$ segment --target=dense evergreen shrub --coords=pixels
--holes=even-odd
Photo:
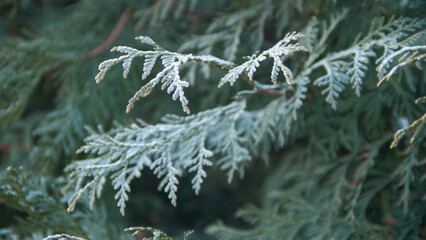
[[[426,80],[423,68],[426,57],[426,3],[422,1],[370,1],[208,0],[122,0],[5,0],[0,3],[0,220],[0,239],[161,239],[368,239],[426,239],[426,147],[424,127],[426,123]]]

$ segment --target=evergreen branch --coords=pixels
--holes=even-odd
[[[424,52],[426,49],[426,45],[419,45],[415,46],[406,46],[397,51],[396,51],[384,58],[383,59],[376,69],[379,77],[382,76],[377,84],[378,88],[382,82],[387,81],[401,68],[405,66],[410,64],[415,63],[418,68],[421,68],[421,62],[425,61],[426,55]],[[399,130],[395,133],[394,138],[390,146],[391,149],[396,147],[404,136],[408,134],[413,135],[410,139],[410,144],[412,144],[420,135],[426,123],[426,113],[423,116],[416,120],[408,126],[403,128]],[[422,31],[410,37],[413,38],[406,41],[410,43],[422,36],[425,37],[426,31]],[[418,98],[415,102],[416,104],[420,103],[424,103],[425,96],[421,98]],[[389,70],[390,63],[397,59],[398,63]]]
[[[237,132],[235,123],[245,108],[245,101],[236,101],[226,106],[217,108],[186,117],[180,117],[173,115],[169,115],[162,119],[164,123],[153,125],[148,125],[140,121],[127,127],[121,126],[109,132],[88,137],[86,145],[77,151],[99,155],[94,158],[75,162],[67,166],[66,170],[71,172],[69,184],[64,191],[75,184],[75,192],[69,200],[69,211],[73,211],[78,199],[82,197],[84,192],[88,191],[91,206],[96,198],[100,196],[106,177],[110,174],[114,188],[118,191],[115,197],[121,212],[124,216],[125,203],[128,199],[127,192],[130,192],[130,184],[133,179],[140,176],[144,167],[150,168],[161,181],[158,187],[166,192],[173,205],[176,205],[176,194],[179,183],[178,179],[182,174],[182,170],[196,173],[192,181],[194,191],[198,195],[202,182],[206,175],[204,167],[212,165],[209,159],[214,154],[224,156],[218,163],[222,169],[227,171],[229,181],[231,181],[235,170],[243,174],[244,165],[250,158],[248,151],[240,144],[244,141]],[[214,131],[218,126],[222,131]]]
[[[406,46],[384,58],[383,60],[377,68],[378,75],[383,76],[379,81],[377,85],[378,87],[384,80],[389,81],[390,77],[396,73],[399,69],[407,65],[414,63],[420,68],[421,67],[420,62],[425,61],[426,55],[424,52],[426,49],[426,45],[419,45],[417,46]],[[394,60],[398,58],[398,63],[389,71],[385,68]]]
[[[133,177],[138,177],[145,166],[153,170],[157,177],[162,179],[159,185],[159,189],[164,189],[173,205],[176,205],[176,193],[179,182],[178,177],[182,175],[182,170],[187,169],[189,173],[196,172],[192,182],[194,192],[198,194],[206,174],[204,168],[213,164],[209,159],[214,155],[222,156],[217,162],[221,169],[227,171],[228,181],[231,182],[236,171],[243,177],[245,165],[252,159],[246,145],[251,145],[250,150],[257,153],[256,146],[260,144],[264,145],[262,156],[266,156],[273,144],[280,148],[284,143],[285,136],[289,133],[293,123],[297,118],[297,111],[301,106],[307,90],[306,85],[309,81],[296,79],[294,93],[288,100],[286,92],[278,99],[269,104],[267,108],[250,113],[242,111],[246,103],[237,101],[227,106],[210,110],[186,117],[181,117],[170,115],[165,117],[162,124],[149,125],[140,121],[128,127],[120,126],[108,133],[100,134],[90,131],[92,135],[87,138],[86,145],[80,148],[78,152],[97,154],[95,158],[75,162],[67,167],[67,171],[72,171],[69,186],[76,185],[75,192],[69,201],[70,205],[69,211],[73,211],[75,204],[85,191],[89,191],[89,198],[92,205],[96,191],[99,198],[105,179],[111,173],[112,183],[117,191],[116,197],[121,212],[124,216],[125,203],[128,199],[127,192],[130,192],[130,183]],[[245,124],[245,119],[252,121],[249,125]],[[128,173],[137,171],[131,178]],[[171,154],[177,149],[178,153]],[[87,177],[89,182],[84,183]]]
[[[197,172],[192,181],[194,192],[198,194],[206,174],[204,167],[212,165],[211,161],[207,159],[215,154],[223,156],[216,162],[222,169],[227,171],[228,182],[231,182],[236,171],[243,177],[245,166],[251,159],[250,153],[246,146],[246,140],[241,136],[249,133],[249,125],[242,128],[236,124],[243,112],[245,103],[236,101],[227,106],[199,113],[192,117],[182,118],[174,116],[168,116],[164,119],[165,124],[150,125],[142,124],[142,129],[135,124],[129,129],[121,127],[103,135],[94,134],[79,151],[95,153],[98,157],[74,163],[68,166],[67,170],[72,171],[69,186],[76,184],[75,192],[69,201],[69,211],[73,211],[76,203],[85,191],[89,191],[89,198],[92,206],[96,193],[102,191],[105,177],[110,174],[113,180],[114,189],[118,190],[116,197],[120,210],[123,215],[130,188],[131,179],[127,179],[128,173],[137,165],[141,171],[145,165],[152,169],[158,178],[162,178],[158,189],[164,189],[173,205],[176,205],[176,192],[179,184],[178,177],[182,175],[182,169],[186,169],[190,172]],[[270,49],[252,57],[249,61],[239,67],[231,63],[212,56],[195,56],[191,54],[182,54],[166,51],[151,39],[147,37],[137,38],[144,43],[153,47],[155,51],[141,51],[127,47],[117,47],[113,49],[127,54],[118,58],[105,61],[99,65],[100,71],[96,78],[98,82],[102,80],[106,72],[113,65],[123,61],[123,78],[127,77],[131,63],[134,57],[145,56],[143,79],[148,76],[155,62],[159,57],[165,68],[154,78],[140,89],[129,102],[128,111],[140,96],[145,97],[160,82],[168,88],[168,92],[175,91],[172,97],[183,96],[183,91],[179,86],[179,66],[189,61],[195,61],[209,64],[231,72],[247,65],[247,71],[241,74],[257,87],[264,88],[253,80],[253,74],[260,63],[268,56],[274,59],[275,71],[282,70],[288,83],[293,83],[293,74],[281,61],[280,56],[307,49],[297,44],[289,44],[303,35],[294,32],[289,34]],[[276,104],[283,104],[282,111],[275,112],[275,107],[267,109],[276,116],[264,123],[263,110],[257,112],[249,117],[254,119],[254,123],[262,126],[260,132],[256,132],[259,137],[249,134],[250,138],[255,140],[250,149],[255,152],[261,138],[270,138],[264,148],[264,152],[269,150],[275,137],[272,129],[278,126],[286,131],[281,132],[277,145],[282,146],[285,139],[284,135],[288,134],[305,95],[307,81],[300,79],[295,82],[295,94],[287,102],[287,96],[281,98]],[[225,124],[220,132],[212,132],[208,128],[219,125]],[[189,111],[186,107],[186,99],[180,98],[185,111]],[[179,149],[180,154],[171,154],[173,149]],[[178,143],[174,139],[186,139]],[[87,177],[89,181],[81,186]],[[205,148],[208,142],[210,149]]]
[[[234,64],[209,55],[199,56],[195,56],[191,54],[183,54],[166,51],[151,39],[148,37],[138,37],[137,39],[144,43],[153,47],[155,51],[142,51],[128,47],[121,46],[113,48],[112,51],[117,51],[126,54],[118,58],[107,60],[103,62],[99,65],[99,72],[95,78],[98,84],[104,77],[107,71],[114,65],[123,62],[123,78],[126,78],[130,70],[132,62],[135,57],[145,57],[144,72],[141,79],[147,78],[155,64],[156,60],[160,57],[165,68],[139,90],[135,94],[129,101],[126,110],[127,113],[133,108],[134,104],[139,98],[148,96],[159,83],[162,83],[161,89],[163,90],[167,89],[168,94],[174,92],[172,96],[173,100],[179,99],[182,105],[183,110],[188,114],[190,113],[188,106],[188,101],[184,94],[183,88],[189,87],[189,83],[180,79],[179,72],[179,68],[186,63],[190,61],[201,62],[223,69],[228,69]]]
[[[173,238],[168,236],[166,233],[160,230],[154,228],[148,227],[129,227],[131,228],[127,228],[123,231],[130,232],[131,232],[133,237],[139,237],[139,235],[147,232],[152,234],[154,236],[152,237],[146,237],[142,234],[142,240],[173,240]],[[188,231],[184,233],[184,240],[189,240],[190,235],[194,232],[192,231]]]
[[[424,40],[426,35],[422,0],[365,1],[361,4],[331,1],[275,0],[243,1],[153,0],[137,3],[136,20],[152,26],[145,31],[160,35],[174,45],[184,42],[179,51],[168,51],[148,37],[136,38],[150,47],[145,51],[123,46],[113,48],[120,56],[101,63],[97,81],[101,81],[114,64],[122,64],[124,79],[129,75],[133,61],[140,56],[141,78],[149,80],[137,88],[137,81],[105,82],[98,88],[93,81],[84,81],[91,75],[93,59],[114,42],[130,15],[125,8],[128,1],[101,0],[44,2],[10,0],[0,13],[17,6],[16,21],[4,25],[17,31],[24,21],[34,21],[35,26],[47,25],[38,31],[20,31],[17,38],[0,42],[0,141],[5,148],[0,160],[12,165],[22,165],[35,169],[43,163],[43,177],[39,179],[12,169],[1,172],[0,201],[7,212],[19,217],[6,230],[0,230],[0,238],[39,239],[52,233],[47,239],[109,239],[130,239],[130,234],[117,235],[109,226],[117,226],[108,206],[101,212],[96,211],[95,200],[103,195],[113,196],[121,214],[154,205],[163,208],[154,198],[136,199],[140,206],[126,206],[128,200],[134,197],[135,183],[147,167],[158,179],[158,189],[165,192],[172,205],[176,205],[181,183],[189,178],[194,192],[204,199],[212,194],[220,200],[225,198],[204,186],[210,166],[224,170],[228,181],[247,172],[250,183],[265,175],[266,181],[261,188],[256,183],[256,205],[250,203],[235,214],[251,226],[229,227],[220,222],[206,230],[221,239],[410,239],[421,239],[424,235],[424,163],[424,115],[411,103],[414,96],[424,96],[425,84],[420,72],[405,71],[406,82],[394,81],[381,88],[370,88],[370,83],[387,81],[412,62],[421,68],[425,60]],[[147,124],[141,120],[115,125],[108,131],[88,129],[88,136],[79,152],[84,160],[67,163],[84,136],[83,125],[103,124],[110,128],[110,119],[122,117],[117,113],[129,94],[133,95],[127,108],[129,112],[138,99],[149,95],[159,85],[175,100],[179,99],[184,111],[189,113],[186,87],[202,80],[199,75],[205,79],[197,94],[211,109],[184,117],[169,114],[157,124]],[[140,239],[173,239],[162,230],[139,227],[126,229]],[[62,198],[54,195],[62,178],[53,181],[58,166],[50,164],[52,160],[67,164],[66,171],[70,174]],[[240,78],[250,84],[249,88],[237,93],[231,104],[228,97],[241,86],[217,90],[217,84],[234,83]],[[389,151],[382,147],[393,139],[393,148],[407,135],[411,141],[404,150]],[[247,169],[258,158],[273,162],[273,169]],[[143,107],[151,113],[153,122],[163,111],[150,101]],[[288,29],[303,29],[304,39],[297,33],[287,34],[288,42],[277,42]],[[307,49],[309,53],[288,60],[290,53]],[[404,128],[393,137],[392,128],[397,120]],[[271,73],[259,67],[270,57]],[[362,30],[371,22],[371,29],[364,34],[347,30]],[[43,4],[42,19],[38,12],[30,7]],[[419,19],[389,17],[407,13]],[[44,15],[45,9],[56,9],[58,5],[65,8]],[[204,9],[215,9],[211,16],[203,16]],[[378,79],[368,71],[377,66]],[[106,41],[102,29],[112,29]],[[236,64],[239,55],[251,55]],[[101,45],[88,53],[87,46]],[[205,109],[205,105],[194,102],[198,109]],[[224,106],[211,106],[219,99]],[[345,94],[349,85],[355,94]],[[251,191],[250,185],[237,191]],[[384,17],[371,21],[380,12]],[[339,9],[335,7],[345,5],[352,9]],[[328,103],[339,112],[323,106]],[[285,83],[278,78],[281,70]],[[426,102],[425,96],[415,103]],[[56,21],[59,14],[64,20]],[[224,71],[212,71],[210,67]]]
[[[241,75],[252,87],[256,86],[253,82],[253,75],[260,63],[265,60],[267,56],[273,58],[274,64],[272,71],[271,79],[274,84],[277,84],[277,77],[278,73],[281,69],[288,85],[293,84],[293,75],[290,69],[283,64],[280,58],[293,52],[302,51],[306,51],[306,48],[297,44],[290,44],[290,42],[298,39],[304,35],[294,32],[288,34],[270,49],[258,54],[253,55],[250,60],[237,67],[232,63],[215,57],[210,55],[195,56],[191,54],[183,54],[166,51],[151,39],[148,37],[137,37],[138,40],[153,47],[155,51],[142,51],[128,47],[121,46],[112,48],[112,51],[117,51],[126,54],[118,58],[107,60],[103,62],[99,65],[99,72],[95,78],[98,84],[103,79],[107,71],[114,65],[123,62],[123,78],[127,78],[132,62],[135,57],[145,57],[143,79],[147,78],[155,64],[156,60],[160,57],[165,68],[139,90],[135,94],[129,101],[126,110],[127,113],[133,108],[134,104],[139,98],[148,96],[159,83],[162,83],[161,89],[166,90],[170,94],[174,92],[172,96],[173,100],[179,99],[185,112],[189,115],[188,101],[184,94],[183,88],[189,87],[189,83],[180,79],[179,68],[186,63],[191,61],[204,63],[230,72],[220,80],[219,87],[228,82],[232,85]]]
[[[327,74],[315,80],[314,84],[318,86],[327,86],[321,93],[323,94],[327,94],[326,100],[335,110],[337,107],[337,103],[336,99],[339,95],[345,88],[344,84],[348,83],[350,79],[343,71],[345,62],[341,61],[329,62],[324,60],[316,64],[321,65],[325,68]]]
[[[422,20],[406,18],[400,18],[391,20],[385,24],[382,19],[377,19],[372,25],[370,32],[362,39],[354,43],[350,48],[337,52],[328,54],[323,59],[315,60],[320,54],[313,53],[313,57],[306,62],[313,65],[304,64],[309,68],[303,74],[309,74],[318,68],[323,68],[326,72],[326,74],[316,79],[313,84],[320,86],[326,86],[322,93],[327,95],[326,101],[333,106],[331,107],[336,109],[337,103],[336,99],[345,88],[345,84],[350,83],[355,90],[356,95],[360,96],[362,83],[368,69],[369,58],[376,56],[375,47],[380,47],[384,49],[383,55],[376,60],[376,63],[383,61],[378,68],[379,73],[385,72],[391,58],[411,50],[412,47],[404,48],[420,37],[415,31],[419,29],[426,23]],[[390,73],[387,78],[391,75],[399,68],[413,61],[419,61],[424,58],[423,54],[418,55],[412,54],[410,60],[403,62],[395,67]],[[401,52],[397,54],[393,54],[397,48],[401,48]],[[340,21],[342,18],[337,18],[331,23]],[[419,50],[419,47],[414,47],[414,49]],[[335,27],[336,23],[331,25]],[[380,84],[384,78],[381,78]],[[405,53],[404,57],[408,57]]]
[[[369,57],[374,57],[376,56],[375,52],[369,49],[366,49],[362,50],[358,50],[354,53],[353,60],[353,67],[348,70],[346,74],[350,76],[351,76],[350,81],[357,96],[360,97],[361,93],[361,87],[363,80],[363,78],[365,78],[366,73],[368,70]]]
[[[126,7],[126,8],[123,12],[120,18],[117,22],[113,30],[106,40],[99,46],[91,51],[86,55],[90,58],[94,58],[98,56],[105,51],[113,44],[128,21],[133,11],[133,9],[129,7]]]
[[[230,83],[231,87],[239,77],[243,74],[247,76],[250,82],[253,82],[253,75],[254,73],[260,65],[260,63],[268,57],[273,58],[274,61],[274,65],[272,69],[271,78],[272,83],[276,85],[278,72],[281,70],[285,78],[288,85],[293,84],[293,75],[289,68],[285,66],[280,58],[281,56],[285,56],[293,52],[304,51],[308,50],[304,47],[299,45],[298,43],[294,44],[290,44],[291,41],[294,41],[304,36],[302,34],[294,32],[288,34],[271,48],[259,54],[252,55],[249,60],[242,64],[232,69],[220,80],[219,87],[223,86],[226,83]]]
[[[246,128],[252,130],[245,132],[251,152],[258,154],[268,163],[268,153],[272,148],[279,149],[283,147],[288,137],[294,129],[294,126],[298,119],[298,112],[302,106],[308,90],[307,85],[309,82],[307,78],[297,77],[294,81],[295,85],[287,86],[280,91],[280,97],[270,102],[260,110],[249,112],[247,113],[251,115],[251,127]],[[259,149],[263,150],[259,153]]]
[[[129,227],[131,228],[127,228],[123,231],[132,232],[132,236],[136,236],[135,237],[142,233],[148,232],[152,233],[153,237],[147,238],[144,237],[141,239],[146,240],[151,240],[155,239],[162,240],[173,240],[173,238],[169,237],[167,234],[160,230],[149,227]]]
[[[44,240],[87,240],[84,238],[82,238],[66,234],[58,234],[54,235],[51,235],[43,239]]]
[[[122,11],[128,3],[109,0],[65,1],[26,1],[12,0],[0,7],[0,13],[20,7],[13,22],[4,24],[14,32],[26,25],[20,21],[34,20],[34,26],[48,26],[28,34],[25,29],[14,35],[26,39],[8,39],[0,42],[0,138],[0,159],[10,165],[21,165],[38,170],[39,164],[50,167],[40,179],[11,168],[4,172],[0,188],[0,207],[18,218],[4,230],[0,228],[0,238],[39,239],[52,233],[47,239],[109,239],[130,239],[130,234],[117,235],[109,205],[101,212],[94,210],[96,199],[106,195],[113,196],[121,214],[135,210],[135,206],[126,206],[128,199],[134,196],[134,185],[144,169],[149,168],[159,180],[158,189],[165,192],[173,206],[177,204],[179,184],[189,178],[195,194],[224,198],[204,186],[209,167],[216,166],[224,171],[229,183],[238,174],[241,178],[247,170],[250,184],[259,177],[267,177],[263,187],[256,185],[256,205],[250,203],[235,214],[251,226],[229,227],[220,222],[206,230],[221,239],[317,239],[422,239],[426,234],[424,229],[424,185],[425,173],[424,134],[425,116],[411,103],[414,96],[425,96],[422,72],[405,71],[406,82],[394,81],[381,88],[370,88],[372,81],[380,84],[411,63],[420,68],[425,60],[425,19],[422,14],[422,0],[365,1],[361,4],[349,4],[345,2],[289,0],[238,1],[150,0],[137,4],[135,19],[154,27],[145,30],[169,40],[172,45],[185,42],[177,52],[167,50],[148,37],[137,38],[150,48],[146,51],[123,46],[112,49],[120,52],[120,56],[102,63],[96,80],[100,82],[113,65],[122,63],[124,79],[129,75],[133,61],[138,57],[144,58],[140,67],[142,80],[149,80],[140,87],[136,81],[107,82],[96,88],[93,81],[85,81],[92,73],[92,57],[99,56],[117,37],[128,19]],[[83,160],[70,163],[66,169],[70,175],[62,197],[54,195],[62,178],[53,179],[57,172],[52,160],[66,164],[85,135],[83,125],[103,124],[110,128],[110,119],[122,117],[117,113],[129,94],[134,94],[127,108],[129,112],[138,98],[148,96],[159,84],[175,100],[179,99],[185,112],[190,113],[184,89],[200,80],[199,74],[206,80],[197,93],[211,109],[184,117],[167,115],[157,124],[148,124],[142,121],[114,125],[109,131],[87,129],[89,135],[77,153],[84,153]],[[163,231],[151,228],[138,227],[125,229],[141,239],[173,239]],[[217,89],[211,79],[219,79],[232,85],[239,77],[251,85],[248,89],[238,92],[230,104],[228,96],[237,88]],[[272,55],[276,43],[288,29],[303,29],[306,37],[285,42]],[[273,162],[273,169],[247,169],[258,158]],[[382,147],[393,139],[391,147],[396,147],[406,135],[411,140],[404,150],[390,151]],[[149,109],[151,122],[163,113],[153,103],[144,104],[145,110]],[[162,208],[155,199],[143,197],[136,208],[148,208],[153,204]],[[310,52],[291,60],[286,58],[292,52],[305,50],[304,45]],[[271,73],[259,67],[267,58],[271,59]],[[371,29],[364,34],[347,30],[362,30],[371,22]],[[389,17],[393,15],[417,15],[417,19]],[[230,61],[247,54],[252,55],[237,64]],[[42,19],[36,9],[29,7],[43,4]],[[106,41],[102,33],[103,29],[113,29]],[[394,135],[392,127],[397,123],[404,127]],[[44,15],[45,9],[56,9],[58,5],[65,8]],[[203,16],[204,9],[215,9],[213,15]],[[87,46],[102,44],[88,53]],[[378,79],[368,71],[376,67]],[[421,97],[414,103],[426,103],[426,97]],[[339,9],[336,15],[336,7],[345,5],[352,9]],[[225,106],[211,106],[219,99]],[[205,105],[194,102],[198,109],[205,109]],[[345,94],[349,85],[355,94]],[[324,102],[329,103],[336,111],[324,106]],[[278,78],[281,70],[285,83]],[[252,188],[242,187],[243,194]],[[378,12],[384,17],[374,19]],[[224,72],[212,71],[211,66]],[[83,60],[80,52],[87,53]],[[287,49],[298,45],[300,49]],[[63,20],[56,21],[59,14]]]

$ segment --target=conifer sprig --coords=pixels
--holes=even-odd
[[[415,64],[421,70],[421,64],[425,61],[426,55],[426,45],[417,45],[415,46],[406,46],[382,59],[381,63],[377,67],[378,76],[382,76],[377,84],[378,88],[384,81],[389,81],[390,78],[396,74],[398,70],[410,64]],[[406,135],[411,135],[410,144],[411,144],[418,138],[419,138],[426,123],[426,112],[425,114],[413,122],[409,125],[397,131],[394,135],[394,139],[390,146],[391,149],[397,147],[402,138]],[[426,37],[426,29],[411,36],[411,38],[407,39],[406,42],[411,43],[420,39]],[[426,97],[421,97],[414,102],[417,104],[422,103],[426,103]],[[391,65],[393,61],[398,61],[390,70],[388,69]]]
[[[361,86],[368,70],[369,59],[377,55],[377,48],[383,49],[383,54],[377,58],[376,63],[383,63],[378,66],[379,78],[383,80],[382,74],[387,71],[390,59],[410,49],[414,51],[409,57],[411,60],[402,62],[400,67],[398,64],[392,71],[392,73],[402,66],[407,64],[411,61],[418,61],[424,58],[424,55],[419,52],[424,47],[416,46],[408,46],[420,38],[418,31],[425,25],[425,20],[406,18],[391,19],[385,24],[384,19],[378,18],[372,24],[369,33],[362,39],[354,42],[352,46],[347,49],[337,52],[327,54],[327,56],[315,62],[309,68],[309,73],[315,69],[320,68],[324,69],[326,74],[314,80],[314,85],[327,87],[321,93],[327,95],[326,100],[335,110],[337,107],[337,98],[344,89],[346,84],[351,83],[356,95],[360,97],[361,91]],[[334,22],[342,21],[341,17],[331,19],[331,26],[338,25]],[[399,53],[392,54],[399,49],[403,49],[405,47],[409,47],[403,50]]]
[[[266,60],[268,56],[274,60],[271,75],[271,80],[273,84],[278,85],[277,78],[280,69],[283,74],[285,78],[288,85],[293,84],[293,74],[289,68],[284,65],[280,57],[288,55],[291,53],[301,51],[307,51],[307,49],[297,43],[291,44],[289,43],[296,40],[304,36],[303,34],[294,32],[286,34],[284,38],[277,43],[271,48],[261,53],[256,54],[250,57],[250,59],[242,64],[232,69],[220,80],[219,87],[223,86],[226,83],[230,83],[231,87],[239,77],[244,74],[248,77],[249,81],[253,82],[253,76],[262,61]]]
[[[123,78],[127,77],[134,57],[145,57],[142,78],[143,81],[149,76],[158,58],[160,58],[164,68],[151,80],[140,89],[135,94],[129,101],[126,110],[127,113],[133,108],[134,104],[139,98],[148,96],[157,85],[161,83],[161,90],[167,90],[170,95],[173,91],[172,99],[181,101],[183,111],[189,114],[188,101],[184,93],[184,88],[189,87],[189,82],[181,80],[179,70],[181,66],[188,62],[201,62],[229,72],[220,80],[219,87],[228,82],[232,85],[242,74],[249,84],[255,87],[253,80],[253,75],[262,62],[268,57],[272,58],[274,62],[271,75],[271,81],[276,85],[278,73],[281,70],[288,84],[293,84],[293,74],[289,68],[284,65],[280,57],[285,56],[293,52],[302,51],[308,51],[305,47],[301,46],[297,43],[292,44],[289,42],[297,40],[304,35],[294,32],[288,34],[281,40],[271,48],[259,54],[255,54],[247,61],[238,67],[233,63],[221,59],[210,55],[205,55],[197,56],[190,54],[182,54],[165,50],[149,37],[137,37],[136,39],[147,45],[153,46],[154,51],[143,51],[128,47],[122,46],[115,47],[110,51],[117,51],[124,54],[123,56],[102,62],[99,66],[99,72],[95,78],[97,83],[103,80],[107,71],[113,66],[122,62],[123,70]]]
[[[146,240],[173,240],[173,238],[168,236],[166,233],[160,230],[149,227],[129,227],[131,228],[126,228],[124,231],[133,233],[132,234],[132,236],[137,237],[139,234],[144,233],[150,233],[154,236],[150,237],[144,237],[141,239]],[[184,240],[189,240],[190,235],[194,232],[192,231],[188,231],[184,233]]]
[[[411,135],[410,140],[410,144],[414,143],[414,141],[420,137],[422,133],[423,129],[426,125],[426,113],[421,116],[421,117],[414,121],[409,125],[399,130],[395,133],[394,138],[390,146],[391,149],[397,147],[402,138],[406,135]],[[418,98],[415,102],[416,104],[421,103],[426,103],[426,97]]]
[[[57,235],[52,235],[48,236],[42,240],[86,240],[85,238],[81,238],[79,237],[66,234],[55,234]]]
[[[378,76],[382,76],[379,81],[377,85],[378,86],[386,80],[387,81],[400,69],[405,66],[414,63],[420,70],[422,62],[426,61],[426,45],[419,45],[415,46],[406,46],[384,58],[377,68]],[[389,70],[386,68],[390,66],[390,63],[395,60],[399,62]],[[422,32],[425,38],[426,36],[426,30]]]
[[[135,94],[129,101],[126,110],[127,113],[133,108],[134,104],[139,98],[148,96],[157,85],[161,83],[161,89],[166,91],[170,94],[173,92],[172,98],[181,102],[183,110],[188,114],[190,113],[188,106],[188,101],[184,94],[184,88],[189,87],[189,83],[183,80],[181,80],[179,70],[181,66],[190,61],[201,62],[223,69],[227,69],[233,66],[234,64],[210,55],[196,56],[189,54],[182,54],[174,52],[169,52],[161,47],[149,37],[138,37],[135,39],[139,40],[143,43],[153,47],[153,51],[145,51],[123,46],[114,47],[111,51],[115,51],[126,54],[120,57],[104,61],[99,66],[99,72],[95,78],[97,83],[103,80],[107,71],[113,66],[122,62],[123,70],[123,78],[126,78],[130,70],[132,62],[135,57],[145,57],[145,61],[143,69],[142,80],[145,80],[150,74],[157,60],[160,59],[164,69],[158,73],[155,77],[146,84],[139,90]]]
[[[129,126],[120,126],[106,133],[99,133],[89,130],[93,134],[87,138],[87,144],[81,147],[78,152],[95,154],[94,158],[77,161],[67,166],[66,170],[71,172],[70,179],[68,186],[64,191],[70,187],[75,185],[75,192],[69,199],[69,211],[73,211],[79,198],[83,197],[83,193],[88,192],[91,209],[96,198],[100,196],[108,175],[112,180],[112,185],[117,192],[116,197],[120,211],[124,216],[125,210],[125,203],[128,199],[128,194],[132,180],[141,176],[142,170],[146,167],[150,168],[161,181],[158,188],[166,192],[172,204],[176,206],[179,177],[182,176],[184,170],[195,173],[192,182],[194,191],[197,195],[206,175],[205,168],[213,164],[210,159],[214,154],[222,157],[217,163],[226,171],[230,182],[236,172],[244,173],[244,167],[250,158],[248,150],[242,146],[244,139],[238,134],[236,124],[245,107],[245,101],[236,101],[226,106],[213,109],[186,117],[181,117],[173,115],[169,115],[163,118],[163,124],[149,125],[140,120]],[[215,131],[218,127],[221,131]]]
[[[93,153],[99,156],[94,158],[76,162],[68,166],[67,170],[72,172],[69,186],[75,185],[77,190],[69,200],[69,211],[73,211],[78,200],[84,192],[88,191],[91,208],[96,198],[100,196],[107,175],[111,175],[113,187],[117,190],[116,199],[123,215],[132,179],[139,176],[145,166],[151,168],[161,181],[158,189],[164,189],[173,205],[177,204],[176,194],[179,182],[178,177],[182,175],[182,170],[197,173],[192,181],[194,192],[198,194],[206,174],[204,168],[213,164],[209,159],[214,155],[221,155],[217,163],[227,173],[228,181],[231,182],[236,171],[243,177],[244,168],[251,159],[250,150],[257,152],[257,146],[268,130],[274,132],[272,124],[280,124],[286,131],[279,138],[278,145],[282,145],[292,123],[296,118],[296,112],[305,96],[307,82],[300,80],[297,85],[294,98],[288,101],[283,97],[285,107],[275,115],[288,115],[283,122],[276,116],[266,123],[262,123],[262,112],[269,109],[261,110],[252,116],[246,114],[244,118],[252,118],[254,124],[262,126],[258,136],[251,135],[250,138],[256,141],[247,145],[243,135],[248,133],[249,126],[241,127],[237,123],[244,112],[245,100],[235,101],[228,105],[199,113],[191,117],[183,118],[175,116],[166,116],[163,120],[165,124],[147,125],[140,121],[140,125],[134,124],[129,128],[122,126],[107,134],[92,133],[87,142],[78,152]],[[293,75],[290,69],[283,64],[280,57],[299,51],[307,51],[305,47],[293,42],[304,35],[294,32],[288,34],[271,48],[259,54],[255,54],[247,61],[239,66],[209,55],[197,56],[166,51],[149,37],[138,37],[137,39],[152,47],[154,51],[142,51],[127,47],[115,47],[112,51],[118,51],[127,55],[105,61],[99,65],[99,71],[95,81],[100,82],[112,66],[122,62],[124,79],[128,74],[134,57],[145,57],[142,79],[147,79],[157,59],[161,58],[164,69],[152,80],[141,88],[129,102],[127,109],[129,111],[137,99],[148,95],[159,82],[163,83],[162,87],[174,92],[173,99],[179,96],[185,112],[190,113],[181,86],[189,84],[179,78],[179,67],[189,61],[201,62],[230,72],[221,79],[219,86],[227,82],[234,83],[241,74],[249,83],[254,84],[254,73],[262,61],[269,57],[274,60],[271,80],[276,85],[278,72],[282,71],[289,86],[293,83]],[[271,140],[266,140],[265,151],[271,148]],[[221,131],[211,131],[220,125]],[[186,139],[177,143],[176,139]],[[272,134],[266,139],[274,138]],[[174,152],[179,148],[179,154]]]

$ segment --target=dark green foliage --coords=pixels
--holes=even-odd
[[[60,183],[63,179],[58,178],[55,182],[48,178],[37,178],[24,173],[22,169],[16,169],[9,167],[5,173],[0,190],[0,202],[15,210],[15,225],[6,230],[0,231],[0,237],[7,239],[14,239],[20,236],[30,236],[35,239],[45,237],[46,232],[62,232],[92,239],[116,239],[124,236],[111,230],[107,223],[107,216],[106,209],[99,207],[91,211],[88,209],[87,204],[83,204],[79,210],[72,214],[67,211],[64,202],[64,196],[61,196],[57,190],[61,184]]]
[[[0,3],[0,210],[0,239],[136,239],[182,239],[182,232],[195,229],[184,234],[185,239],[424,239],[426,235],[426,140],[426,84],[424,66],[426,58],[426,5],[424,1],[389,1],[189,0],[124,1],[112,0],[62,0],[56,1],[6,0]]]

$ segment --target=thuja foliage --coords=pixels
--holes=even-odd
[[[0,4],[0,23],[6,31],[0,33],[0,155],[1,167],[0,206],[2,211],[0,237],[7,239],[183,239],[202,239],[422,239],[426,237],[425,167],[426,161],[426,81],[424,69],[426,32],[425,1],[372,1],[200,0],[116,1],[110,0],[62,1],[9,1]]]

